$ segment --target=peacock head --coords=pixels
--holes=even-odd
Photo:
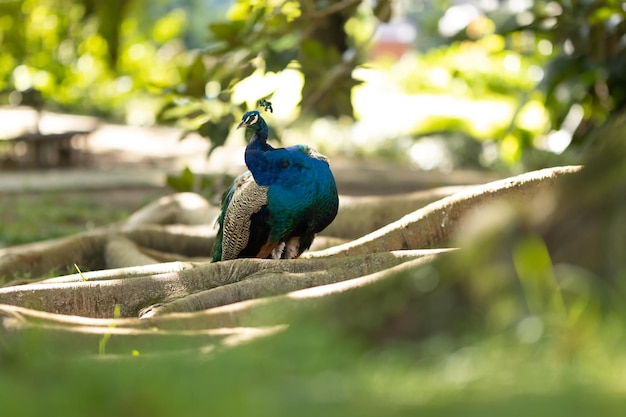
[[[241,122],[237,125],[237,129],[243,127],[252,129],[256,131],[261,129],[264,122],[259,112],[255,110],[251,110],[243,114]]]

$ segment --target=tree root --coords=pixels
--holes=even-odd
[[[127,238],[117,235],[112,235],[107,241],[104,250],[105,261],[107,268],[112,269],[126,267],[140,266],[154,264],[158,264],[157,260],[140,251],[136,244]]]
[[[68,266],[75,264],[79,265],[85,270],[105,268],[103,251],[107,233],[105,229],[68,237],[30,244],[22,245],[0,250],[0,283],[18,283],[29,280],[49,276],[60,271],[68,272]]]
[[[140,246],[158,250],[164,252],[183,255],[189,257],[209,257],[215,239],[216,231],[213,226],[203,225],[191,225],[177,224],[175,225],[154,225],[124,226],[120,228],[119,233],[130,239]]]
[[[336,219],[322,232],[326,235],[351,240],[372,232],[398,219],[407,214],[450,195],[472,188],[472,186],[448,186],[404,194],[384,196],[362,196],[358,197],[346,196],[341,196],[339,209]]]
[[[207,352],[232,341],[278,332],[305,308],[341,303],[341,293],[355,295],[377,283],[399,283],[393,279],[412,279],[419,275],[418,270],[438,257],[448,249],[427,249],[447,247],[460,231],[468,230],[467,220],[481,214],[485,217],[491,204],[519,204],[546,191],[552,191],[560,177],[579,171],[581,167],[563,167],[538,171],[462,190],[452,196],[450,188],[438,189],[434,194],[414,192],[411,196],[345,199],[335,222],[326,232],[337,238],[317,239],[322,247],[335,244],[345,238],[362,237],[350,242],[305,254],[302,259],[284,261],[245,259],[214,263],[196,261],[208,257],[215,235],[215,228],[205,224],[217,212],[197,195],[181,194],[162,200],[137,213],[125,224],[86,232],[75,236],[0,250],[0,279],[40,279],[53,271],[65,271],[75,263],[85,272],[0,289],[0,311],[0,330],[37,328],[51,338],[66,338],[70,333],[77,342],[76,349],[89,354],[105,335],[114,335],[110,353],[128,354],[129,349],[153,351],[152,346],[163,341],[181,340],[186,349]],[[442,195],[447,197],[423,207],[423,203]],[[387,222],[381,229],[365,234]],[[168,222],[187,223],[173,225]]]
[[[374,232],[345,244],[325,250],[303,254],[308,258],[324,258],[338,256],[346,256],[397,250],[442,247],[446,246],[454,235],[459,232],[460,220],[463,216],[497,202],[504,202],[515,204],[525,201],[543,191],[553,190],[558,179],[566,175],[578,172],[582,168],[578,166],[569,166],[536,171],[474,187],[428,205]]]
[[[173,254],[182,253],[192,256],[209,256],[215,237],[215,232],[211,227],[205,226],[171,225],[140,225],[138,226],[116,226],[94,230],[67,237],[13,247],[0,250],[0,284],[9,282],[13,285],[57,275],[61,272],[71,272],[75,263],[83,271],[116,268],[122,264],[139,264],[149,261],[143,254],[135,261],[127,259],[120,264],[115,258],[115,244],[108,247],[108,254],[113,256],[111,265],[107,265],[107,243],[119,236],[130,240],[138,245]],[[133,250],[138,257],[141,251]]]
[[[172,312],[168,314],[156,315],[145,314],[140,321],[146,321],[151,325],[161,329],[193,329],[235,327],[248,327],[265,326],[280,323],[289,323],[296,312],[303,308],[322,302],[326,302],[332,298],[350,292],[354,292],[383,280],[405,276],[410,272],[429,264],[443,254],[434,252],[433,254],[414,259],[374,273],[339,282],[295,291],[286,294],[269,297],[257,298],[195,312]],[[125,325],[135,325],[128,321]]]
[[[176,224],[199,225],[213,224],[219,214],[219,208],[211,205],[208,201],[198,194],[187,192],[165,196],[139,210],[130,216],[125,222],[127,226]]]
[[[271,296],[297,290],[338,282],[373,273],[416,258],[445,252],[447,250],[432,250],[428,251],[405,251],[384,253],[344,258],[341,263],[329,262],[327,266],[316,271],[288,272],[262,271],[249,275],[242,280],[203,291],[191,294],[182,298],[145,309],[140,313],[140,317],[161,315],[174,312],[185,312],[198,311],[251,299]]]
[[[401,277],[437,259],[442,254],[435,252],[422,256],[373,273],[344,281],[300,290],[270,297],[258,298],[195,312],[183,312],[164,314],[146,314],[141,318],[95,318],[83,316],[54,313],[14,305],[0,304],[0,329],[13,330],[34,327],[67,332],[101,335],[106,334],[143,336],[154,333],[173,334],[205,334],[209,335],[232,334],[233,329],[266,328],[289,323],[295,310],[328,298],[355,291],[381,281],[396,277]]]
[[[160,199],[135,213],[122,225],[90,231],[66,238],[55,239],[34,244],[28,244],[0,250],[0,282],[22,283],[70,271],[75,263],[83,270],[113,269],[122,266],[181,260],[209,259],[216,232],[212,222],[219,210],[209,205],[201,196],[191,193],[180,193]],[[328,236],[319,236],[314,242],[311,250],[319,250],[345,243],[345,239],[361,236],[421,206],[427,202],[465,187],[443,187],[433,190],[399,196],[373,197],[343,197],[338,217],[325,232]],[[120,240],[115,240],[117,235],[122,236],[135,243],[139,250],[125,244],[132,250],[127,253],[111,248],[120,247]],[[123,262],[118,262],[116,253],[127,256]],[[130,253],[134,253],[136,259],[131,259]]]
[[[114,269],[109,269],[94,271],[83,272],[54,278],[50,278],[38,281],[41,284],[67,283],[75,283],[85,281],[100,281],[114,279],[121,279],[141,277],[181,271],[185,269],[193,268],[193,263],[187,262],[176,261],[170,262],[131,267],[126,267]]]
[[[122,317],[135,316],[143,308],[149,305],[185,296],[217,287],[226,286],[218,292],[215,299],[244,299],[254,294],[274,294],[317,285],[317,279],[322,283],[350,278],[386,268],[425,254],[421,251],[406,251],[398,253],[385,253],[359,256],[352,259],[330,259],[275,261],[270,260],[246,259],[207,264],[176,264],[176,271],[162,273],[159,265],[154,272],[145,266],[140,267],[140,271],[149,271],[146,275],[132,274],[132,267],[119,270],[123,278],[101,279],[94,281],[73,281],[67,278],[17,286],[0,288],[0,303],[9,304],[62,314],[72,314],[90,317],[112,317],[115,304],[119,304]],[[269,287],[268,274],[282,278],[279,283]],[[240,287],[227,285],[244,280],[252,280]],[[290,282],[288,277],[293,277],[293,283],[286,285]],[[266,277],[259,280],[255,277]],[[281,289],[281,285],[288,286]],[[210,301],[215,304],[220,302]]]
[[[176,354],[187,352],[191,354],[207,354],[223,347],[229,347],[260,338],[272,335],[285,329],[286,325],[278,325],[262,327],[246,327],[182,330],[170,329],[159,329],[153,325],[148,325],[148,320],[130,319],[90,319],[82,317],[62,315],[38,311],[10,305],[0,304],[0,328],[5,336],[17,332],[22,332],[35,329],[39,339],[48,346],[52,344],[61,344],[66,349],[71,349],[72,358],[91,357],[105,354],[109,358],[120,358],[136,356],[162,356],[169,353]],[[71,347],[67,347],[67,340],[71,340]]]

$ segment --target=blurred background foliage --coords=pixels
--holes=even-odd
[[[212,148],[224,144],[235,120],[261,98],[272,96],[277,113],[270,122],[284,141],[309,141],[327,151],[353,156],[382,156],[410,162],[423,169],[485,168],[517,171],[576,160],[589,145],[588,134],[614,112],[624,107],[626,67],[624,4],[620,1],[438,0],[346,0],[335,2],[320,0],[120,0],[101,2],[89,0],[9,0],[0,2],[0,101],[12,104],[32,104],[28,94],[34,89],[41,93],[47,109],[100,115],[134,124],[174,123],[211,141]],[[384,44],[390,50],[401,44],[401,53],[384,54]]]
[[[276,113],[267,117],[285,141],[319,142],[329,151],[355,156],[381,156],[409,161],[424,169],[452,169],[467,166],[515,171],[555,163],[586,162],[587,168],[552,195],[515,207],[498,207],[478,213],[457,243],[464,251],[354,294],[348,293],[295,314],[289,330],[272,338],[217,353],[218,361],[195,354],[152,356],[110,337],[106,351],[125,358],[87,361],[81,353],[98,353],[98,334],[90,346],[76,346],[70,338],[40,331],[0,332],[0,415],[40,415],[62,408],[65,415],[139,415],[206,414],[207,410],[230,415],[414,415],[419,411],[433,415],[623,415],[626,365],[624,301],[626,215],[625,7],[621,1],[563,0],[396,1],[324,0],[152,1],[0,0],[0,83],[4,104],[31,104],[33,88],[40,92],[46,109],[95,114],[134,124],[175,123],[210,140],[216,147],[225,142],[235,120],[261,97],[272,96]],[[380,23],[410,22],[417,34],[401,57],[374,54],[384,35]],[[178,187],[190,187],[194,180],[191,171],[182,172]],[[172,348],[188,348],[189,339],[184,336]]]

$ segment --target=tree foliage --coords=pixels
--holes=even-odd
[[[553,128],[558,129],[562,127],[573,106],[582,105],[582,123],[576,128],[574,140],[580,142],[596,127],[604,122],[610,115],[620,111],[626,107],[626,45],[623,41],[626,35],[626,10],[622,2],[617,0],[601,1],[557,1],[534,1],[529,9],[515,14],[500,24],[499,30],[508,36],[512,47],[526,54],[535,54],[538,49],[544,48],[551,52],[548,61],[544,67],[545,75],[539,86],[545,97],[545,107],[549,111]]]
[[[497,144],[497,158],[507,165],[544,166],[578,159],[591,143],[592,131],[625,106],[624,92],[626,67],[624,38],[626,34],[626,12],[621,1],[596,1],[468,2],[459,3],[446,0],[437,0],[432,2],[418,2],[409,12],[421,30],[417,44],[422,51],[406,80],[428,92],[444,88],[454,95],[460,84],[471,96],[494,97],[503,94],[499,99],[503,107],[513,106],[510,122],[486,131],[478,132],[464,120],[460,125],[454,118],[442,117],[435,128],[464,133],[478,139],[492,141]],[[446,69],[449,83],[429,83],[428,71],[433,66]],[[540,150],[548,150],[560,154],[570,144],[568,151],[558,156],[561,162]],[[419,133],[433,131],[427,124]]]
[[[359,82],[352,72],[366,61],[369,42],[375,24],[391,19],[393,4],[390,0],[345,0],[334,2],[319,0],[236,0],[224,18],[211,0],[207,16],[206,41],[198,42],[198,28],[188,29],[189,24],[197,25],[202,9],[195,0],[155,3],[142,0],[117,0],[109,2],[86,0],[20,0],[0,2],[0,102],[36,104],[28,92],[38,90],[49,108],[114,116],[134,123],[175,122],[188,132],[196,132],[211,141],[212,149],[223,144],[236,118],[260,97],[234,98],[234,90],[252,75],[278,73],[287,68],[299,72],[303,80],[299,112],[303,115],[340,117],[353,115],[352,91]],[[567,133],[575,144],[586,143],[587,133],[625,105],[625,13],[620,1],[538,1],[494,9],[491,2],[476,2],[474,8],[487,8],[456,34],[441,35],[441,24],[452,9],[469,6],[443,1],[408,3],[408,16],[419,23],[418,47],[423,48],[437,46],[409,62],[405,69],[387,74],[408,93],[446,93],[471,99],[493,96],[512,112],[510,118],[486,129],[471,127],[465,119],[435,115],[416,135],[455,131],[480,140],[494,141],[499,159],[509,166],[514,165],[525,151],[545,142],[551,132]],[[438,83],[429,76],[443,69],[449,82]]]
[[[185,14],[176,9],[152,20],[139,14],[146,5],[143,0],[117,0],[109,2],[96,2],[89,0],[20,0],[0,3],[0,36],[3,46],[0,52],[0,91],[3,91],[2,102],[13,104],[31,104],[24,93],[33,90],[41,92],[47,108],[117,117],[122,118],[132,111],[135,99],[149,96],[149,92],[180,83],[176,67],[177,56],[184,48],[180,40],[184,28]]]
[[[227,19],[209,25],[210,39],[206,47],[193,53],[186,65],[181,66],[182,83],[170,96],[170,104],[165,107],[161,115],[164,120],[177,120],[190,131],[194,131],[209,139],[214,147],[223,143],[235,119],[247,110],[247,103],[233,103],[233,87],[254,73],[280,72],[289,67],[300,71],[304,79],[300,107],[303,114],[325,116],[352,116],[351,89],[359,82],[352,77],[353,70],[364,61],[368,44],[360,43],[346,33],[346,23],[363,15],[373,15],[382,20],[389,19],[390,0],[380,0],[373,3],[374,8],[364,11],[363,0],[346,0],[334,3],[318,0],[259,1],[255,0],[237,0],[229,11]],[[263,97],[251,97],[253,102]]]

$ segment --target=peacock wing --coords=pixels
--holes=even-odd
[[[232,194],[223,212],[221,260],[226,260],[238,258],[255,256],[259,245],[265,242],[269,233],[268,227],[266,223],[267,213],[267,193],[268,187],[258,185],[249,171],[248,171],[238,178],[233,186]]]

